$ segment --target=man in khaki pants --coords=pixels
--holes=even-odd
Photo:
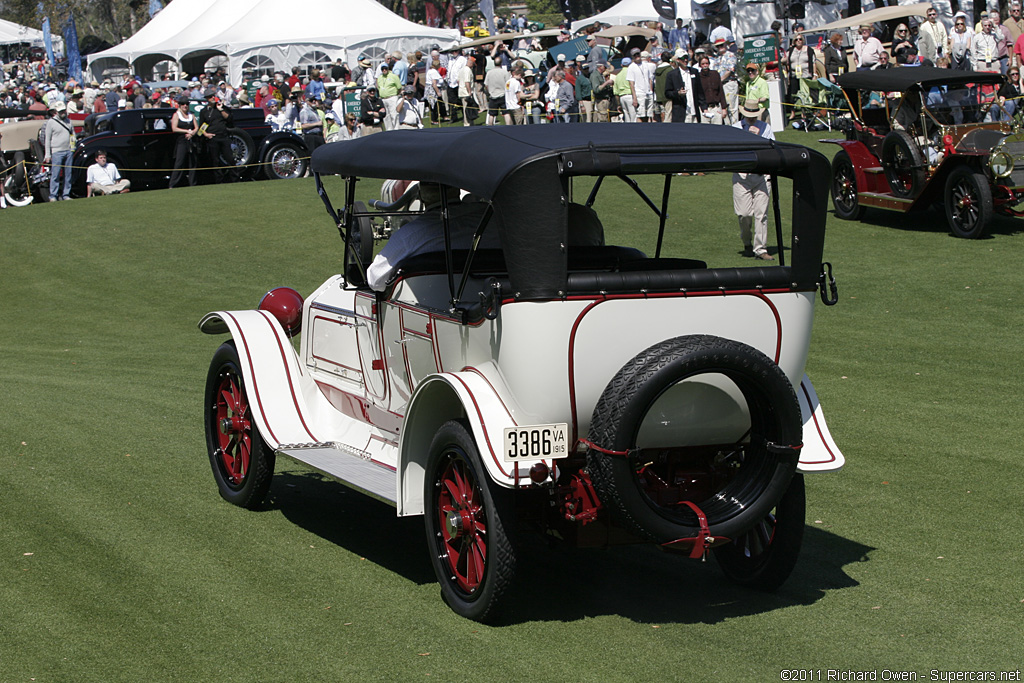
[[[733,173],[733,190],[734,210],[739,220],[740,234],[744,247],[743,255],[761,260],[775,260],[767,251],[767,214],[770,191],[766,175],[750,173]],[[775,137],[769,123],[760,120],[760,108],[757,99],[750,98],[741,106],[739,112],[743,118],[733,126],[773,141]]]

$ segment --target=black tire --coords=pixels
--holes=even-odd
[[[4,177],[4,192],[8,205],[15,207],[24,207],[31,203],[34,199],[31,191],[26,182],[26,174],[25,153],[19,151],[14,154],[13,158],[14,166],[10,173]]]
[[[725,576],[737,584],[765,591],[774,591],[784,583],[796,565],[803,537],[806,507],[803,474],[796,473],[793,477],[786,492],[775,508],[748,532],[734,539],[732,543],[714,550],[714,555]]]
[[[240,128],[229,128],[227,131],[230,141],[233,156],[236,167],[243,167],[252,163],[255,158],[256,151],[254,141],[248,132]]]
[[[793,388],[782,370],[762,352],[739,342],[708,335],[678,337],[650,347],[624,366],[606,387],[595,408],[591,425],[591,441],[608,451],[629,452],[627,456],[588,450],[588,467],[598,495],[625,528],[642,537],[661,543],[699,536],[698,516],[681,502],[688,499],[705,512],[711,535],[734,538],[750,529],[774,507],[785,492],[796,468],[798,452],[790,447],[802,443],[802,416]],[[715,376],[727,377],[738,390],[750,416],[749,437],[736,435],[737,443],[686,444],[681,448],[669,443],[649,449],[637,446],[644,418],[650,411],[679,407],[656,403],[670,388],[703,375],[705,382],[721,381]]]
[[[832,165],[832,179],[831,194],[836,216],[845,220],[860,220],[864,213],[865,207],[858,204],[858,190],[855,169],[847,151],[839,151],[834,158]]]
[[[896,197],[913,197],[920,193],[926,182],[925,162],[921,150],[908,133],[901,130],[893,130],[888,133],[882,142],[882,163],[890,188]]]
[[[212,360],[207,378],[204,409],[206,437],[211,465],[221,496],[230,503],[249,509],[255,509],[261,506],[268,493],[275,466],[275,453],[263,440],[253,419],[236,348],[233,342],[227,342],[219,347]]]
[[[484,469],[474,440],[462,422],[448,420],[436,433],[430,446],[424,486],[425,526],[431,562],[440,585],[443,599],[459,615],[476,621],[491,622],[499,616],[503,597],[514,576],[516,560],[513,544],[506,530],[512,529],[510,492],[492,484]]]
[[[952,171],[946,181],[944,196],[944,205],[947,221],[953,235],[967,239],[978,239],[986,234],[994,213],[991,189],[985,176],[966,166],[959,166]]]
[[[287,142],[280,142],[273,145],[265,155],[263,160],[264,164],[263,170],[265,177],[272,180],[281,179],[291,179],[303,177],[306,171],[308,160],[302,157],[308,157],[308,153],[295,144]]]

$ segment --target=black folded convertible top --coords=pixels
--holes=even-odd
[[[603,174],[661,172],[677,166],[699,165],[708,170],[755,170],[777,172],[796,158],[782,159],[806,152],[802,147],[780,144],[731,127],[694,124],[646,125],[631,126],[610,123],[499,127],[483,126],[394,131],[321,146],[312,154],[312,169],[320,174],[429,181],[448,184],[490,199],[509,174],[529,162],[558,156],[581,163],[580,171],[587,174]],[[564,175],[579,174],[565,162],[559,170]],[[782,156],[782,150],[793,152]]]
[[[838,85],[845,89],[889,91],[904,91],[919,84],[923,87],[928,87],[948,85],[952,86],[970,84],[1002,84],[1003,78],[999,72],[985,72],[961,71],[935,67],[920,66],[918,67],[901,67],[879,70],[870,70],[851,72],[839,77],[837,81]]]
[[[663,174],[669,182],[674,173],[686,170],[769,173],[793,179],[792,223],[793,229],[791,287],[814,289],[820,270],[830,169],[828,161],[819,153],[799,145],[779,143],[737,128],[703,124],[591,124],[467,127],[392,131],[321,146],[312,153],[312,169],[318,174],[336,174],[347,177],[417,180],[441,183],[461,188],[491,202],[515,299],[546,298],[563,295],[567,286],[567,199],[571,176],[631,176],[635,174]]]

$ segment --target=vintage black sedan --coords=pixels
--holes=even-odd
[[[170,131],[171,118],[175,111],[172,107],[120,111],[100,116],[96,123],[96,133],[81,140],[76,150],[75,161],[76,171],[75,186],[78,196],[85,196],[85,168],[92,164],[97,150],[105,150],[110,161],[116,164],[122,175],[132,181],[132,189],[167,188],[173,166],[176,135]],[[271,127],[265,123],[263,110],[255,108],[233,109],[234,128],[229,129],[235,162],[243,179],[282,179],[302,177],[306,172],[309,154],[301,137],[290,131],[272,132]],[[202,153],[199,162],[200,169],[216,166],[210,153]],[[211,171],[200,171],[197,175],[197,182],[214,182],[215,174]]]

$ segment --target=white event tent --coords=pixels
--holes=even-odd
[[[89,56],[89,66],[96,78],[108,69],[127,68],[144,77],[149,76],[157,63],[168,60],[179,62],[183,71],[192,74],[201,72],[208,60],[220,56],[227,57],[231,83],[241,83],[243,70],[264,73],[306,64],[320,64],[340,58],[353,65],[363,53],[376,61],[386,52],[397,50],[405,52],[426,48],[435,43],[444,48],[459,42],[459,32],[453,29],[438,29],[415,24],[391,12],[374,0],[306,0],[297,5],[286,0],[174,0],[133,36],[119,45]]]
[[[659,16],[651,0],[621,0],[616,5],[594,16],[572,22],[570,29],[574,32],[595,22],[616,26],[648,21],[656,21],[667,23],[665,19]],[[690,0],[677,0],[677,14],[688,23],[690,16]]]
[[[11,21],[0,19],[0,45],[8,45],[24,43],[40,47],[44,45],[44,33],[40,30],[31,28]],[[55,51],[62,51],[63,40],[60,35],[51,33],[52,43]]]

